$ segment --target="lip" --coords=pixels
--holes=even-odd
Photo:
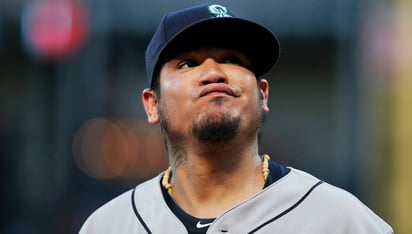
[[[239,89],[224,83],[213,83],[200,87],[200,89],[198,91],[198,95],[195,95],[199,97],[199,98],[210,94],[213,93],[221,93],[235,97],[239,97],[241,93]]]

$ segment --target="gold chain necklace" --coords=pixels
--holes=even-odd
[[[168,167],[163,177],[162,182],[163,187],[167,190],[170,195],[172,195],[172,186],[170,183],[170,178],[172,174],[172,170],[171,167]],[[262,170],[263,175],[263,179],[265,182],[267,178],[269,173],[269,167],[268,163],[270,158],[269,155],[265,154],[263,155]]]

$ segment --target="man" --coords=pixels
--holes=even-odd
[[[163,173],[112,200],[92,214],[82,227],[80,233],[358,233],[392,233],[392,228],[351,194],[324,182],[302,171],[284,166],[270,160],[268,155],[260,156],[258,150],[258,138],[264,115],[268,110],[268,81],[260,78],[278,62],[279,44],[273,33],[259,24],[240,18],[224,6],[216,5],[202,5],[167,14],[162,20],[146,51],[146,62],[150,88],[144,90],[142,96],[149,124],[160,124],[164,137],[170,163],[170,167]]]

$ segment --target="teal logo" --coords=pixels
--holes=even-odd
[[[214,4],[209,6],[208,7],[209,12],[216,17],[232,17],[228,12],[227,8],[223,6]]]

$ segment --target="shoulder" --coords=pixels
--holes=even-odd
[[[80,233],[134,233],[128,230],[138,230],[138,224],[136,215],[134,209],[134,201],[133,201],[135,194],[139,193],[139,195],[150,194],[151,192],[142,193],[143,190],[154,190],[157,184],[158,177],[156,177],[143,183],[134,188],[127,191],[114,198],[103,205],[96,210],[90,215],[81,228]]]
[[[316,181],[321,181],[316,188],[312,187],[313,190],[310,195],[307,199],[314,204],[316,204],[319,206],[324,206],[330,209],[338,209],[344,211],[355,211],[360,208],[363,209],[365,206],[359,199],[349,192],[343,189],[329,183],[320,180],[316,177],[306,172],[296,169],[292,168],[291,172],[291,177],[294,177],[294,182],[300,184],[308,183],[312,183]]]
[[[392,228],[353,194],[343,189],[323,181],[319,186],[316,186],[302,203],[301,205],[302,210],[306,210],[312,213],[316,212],[318,217],[322,217],[323,221],[328,221],[338,229],[339,227],[350,232],[358,232],[362,230],[369,233],[392,233]],[[317,178],[305,172],[292,168],[291,175],[296,183],[305,181],[318,180]]]

